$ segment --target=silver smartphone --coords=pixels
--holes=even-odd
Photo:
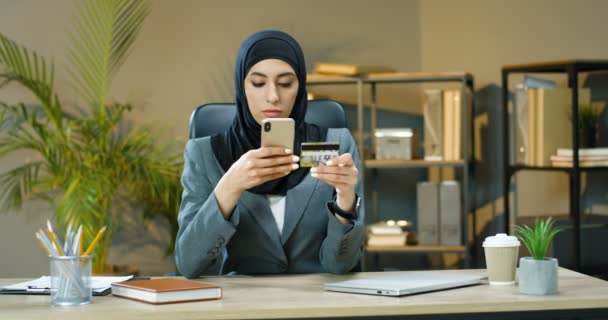
[[[292,118],[267,118],[262,121],[261,140],[261,146],[283,146],[286,148],[293,150],[294,146],[294,131],[295,123]]]

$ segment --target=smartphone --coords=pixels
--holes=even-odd
[[[293,150],[294,146],[294,131],[295,123],[292,118],[267,118],[262,121],[261,140],[261,146],[283,146],[286,148]]]

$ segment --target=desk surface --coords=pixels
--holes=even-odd
[[[489,319],[505,312],[510,313],[518,318],[533,317],[548,319],[569,314],[584,316],[608,315],[608,282],[597,279],[565,269],[560,269],[560,294],[552,296],[528,296],[519,294],[516,286],[496,286],[482,285],[397,298],[329,292],[321,290],[323,283],[356,278],[381,276],[388,273],[361,273],[346,275],[313,274],[308,275],[251,277],[205,277],[203,281],[221,285],[224,289],[224,298],[220,300],[157,306],[110,296],[94,297],[92,304],[78,307],[50,307],[48,296],[0,295],[0,314],[3,319],[100,319],[108,320],[135,319],[231,319],[276,318],[370,317],[378,316],[406,318],[414,316],[418,319],[430,318],[436,319],[441,315],[467,314],[466,319]],[[485,274],[485,270],[455,270],[441,272],[463,272],[473,274]],[[0,279],[0,285],[15,283],[22,279]]]

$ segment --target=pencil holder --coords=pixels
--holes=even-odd
[[[50,256],[51,298],[51,304],[56,305],[79,305],[91,303],[92,295],[91,279],[92,269],[92,255],[86,256]]]

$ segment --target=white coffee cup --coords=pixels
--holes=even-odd
[[[483,244],[490,285],[515,285],[517,260],[520,243],[517,237],[508,235],[503,233],[499,233],[494,236],[487,237]]]

